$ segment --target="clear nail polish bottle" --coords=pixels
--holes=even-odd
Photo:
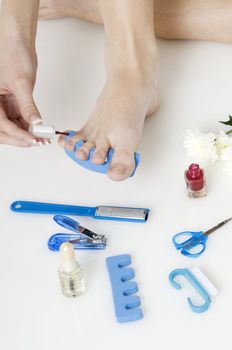
[[[187,186],[188,196],[191,198],[198,198],[206,196],[207,192],[206,191],[206,184],[204,170],[200,168],[201,167],[197,164],[191,164],[187,170],[185,172],[185,179]]]
[[[73,244],[66,242],[61,245],[60,249],[61,257],[61,264],[58,271],[59,273],[59,277],[61,284],[62,293],[68,297],[75,297],[81,295],[85,290],[85,282],[82,268],[75,259]]]

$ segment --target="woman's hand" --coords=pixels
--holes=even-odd
[[[37,61],[35,50],[29,47],[20,39],[11,35],[8,37],[6,33],[2,34],[0,32],[0,143],[24,147],[29,147],[36,144],[36,138],[27,131],[29,126],[34,120],[38,120],[40,117],[39,113],[32,96],[36,77]]]

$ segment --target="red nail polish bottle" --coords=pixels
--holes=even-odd
[[[204,172],[200,167],[198,164],[191,164],[187,170],[185,172],[185,178],[187,186],[188,194],[189,198],[197,198],[201,197],[206,196],[206,185]]]

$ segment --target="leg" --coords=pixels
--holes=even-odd
[[[123,180],[131,174],[134,167],[134,155],[140,140],[146,115],[152,114],[157,108],[159,104],[159,93],[157,81],[156,48],[153,19],[153,0],[142,1],[138,0],[106,0],[99,1],[106,34],[106,65],[107,79],[99,98],[86,124],[66,145],[69,150],[73,150],[73,146],[79,138],[87,142],[77,151],[77,158],[86,159],[92,147],[97,147],[92,161],[99,165],[105,161],[109,148],[114,148],[114,156],[108,174],[112,180]]]
[[[63,12],[57,11],[55,16],[75,15],[81,18],[85,17],[97,23],[103,22],[106,33],[106,65],[107,77],[105,85],[96,105],[91,114],[89,119],[82,129],[77,132],[77,136],[72,138],[66,146],[69,150],[73,150],[73,146],[77,139],[82,139],[86,142],[78,152],[77,157],[81,159],[87,159],[91,148],[96,147],[93,161],[97,164],[103,163],[110,147],[116,151],[108,175],[114,180],[123,180],[130,175],[134,166],[134,153],[140,141],[145,117],[155,111],[159,105],[159,93],[157,81],[157,71],[156,46],[154,34],[154,22],[155,24],[155,32],[161,37],[169,38],[217,40],[224,41],[229,40],[225,33],[230,32],[230,20],[228,20],[226,32],[218,28],[222,22],[224,11],[224,7],[220,5],[219,0],[156,0],[153,4],[153,0],[142,1],[138,0],[99,0],[100,6],[93,0],[93,6],[91,11],[91,0],[66,0],[45,0],[48,2],[66,6]],[[231,13],[229,0],[223,0],[227,13]],[[219,19],[215,16],[220,13]],[[75,9],[75,4],[79,6]],[[217,9],[216,15],[214,9]]]
[[[154,19],[156,36],[159,37],[169,39],[183,39],[206,40],[232,43],[232,0],[154,0]]]
[[[154,0],[154,25],[156,37],[168,39],[183,39],[208,40],[232,43],[232,0]],[[98,4],[98,0],[40,0],[41,3],[40,14],[41,19],[46,19],[62,17],[66,16],[75,17],[99,24],[103,23],[102,15]]]
[[[40,11],[39,15],[41,20],[51,19],[55,19],[65,17],[74,17],[98,24],[103,24],[103,22],[98,0],[40,0]]]

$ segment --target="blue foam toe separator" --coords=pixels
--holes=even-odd
[[[74,151],[68,151],[66,148],[65,151],[66,153],[70,158],[81,166],[89,170],[91,170],[97,172],[106,174],[107,172],[113,157],[114,152],[113,149],[110,149],[107,156],[106,162],[100,165],[97,165],[92,162],[92,157],[95,150],[93,147],[89,154],[89,158],[86,160],[81,160],[77,158],[75,152],[82,146],[84,142],[82,141],[78,141],[75,145]],[[140,155],[137,153],[134,154],[135,160],[135,167],[131,175],[130,174],[131,178],[133,176],[140,161]],[[66,136],[65,139],[67,141],[76,134],[75,131],[69,131],[69,136]]]
[[[139,307],[141,303],[139,297],[133,294],[137,292],[138,288],[137,283],[131,280],[135,276],[133,268],[126,267],[131,264],[131,259],[130,255],[126,254],[124,255],[114,256],[106,258],[106,262],[109,273],[112,289],[116,318],[118,322],[129,322],[138,320],[144,317],[141,309]]]

